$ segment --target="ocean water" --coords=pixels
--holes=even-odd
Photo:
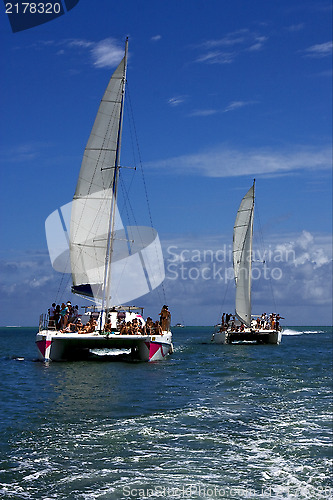
[[[37,361],[34,343],[35,328],[0,328],[0,388],[1,412],[0,499],[67,499],[206,498],[307,499],[332,498],[332,327],[294,327],[286,329],[281,345],[218,345],[210,343],[212,329],[207,327],[173,328],[175,353],[163,362],[151,364],[139,362],[112,361],[104,356],[92,361],[51,363],[47,365]]]

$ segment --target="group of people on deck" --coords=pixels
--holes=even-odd
[[[122,312],[117,314],[117,326],[116,330],[122,335],[161,335],[163,331],[168,331],[170,327],[171,315],[168,309],[168,305],[164,305],[160,313],[160,321],[153,321],[151,317],[148,317],[145,324],[139,318],[135,318],[131,321],[125,321],[122,316]],[[111,322],[110,317],[106,323],[104,327],[104,332],[108,333],[112,331]]]
[[[152,318],[148,317],[145,324],[143,318],[139,317],[135,318],[131,321],[125,321],[126,315],[125,311],[118,311],[117,316],[117,324],[116,331],[111,325],[111,314],[109,314],[102,331],[107,334],[115,331],[123,335],[160,335],[164,331],[168,331],[170,327],[171,315],[168,309],[168,306],[164,305],[160,313],[160,321],[153,321]],[[98,313],[92,313],[87,323],[83,325],[79,314],[79,310],[77,305],[73,307],[69,300],[66,304],[62,303],[61,307],[53,303],[49,310],[49,328],[54,329],[63,333],[75,333],[84,334],[93,333],[99,329],[97,321]],[[114,308],[112,311],[116,311]]]
[[[62,303],[61,306],[59,304],[53,303],[52,304],[48,311],[49,315],[49,328],[61,331],[63,329],[67,328],[68,325],[72,323],[76,323],[79,318],[79,310],[78,305],[72,306],[71,302],[67,300],[67,303]]]
[[[257,317],[257,319],[253,319],[251,323],[251,328],[257,330],[280,330],[280,320],[283,319],[279,314],[272,313],[268,316],[265,312],[262,315]],[[245,330],[245,326],[244,323],[236,324],[236,316],[228,313],[222,313],[220,331],[224,331],[228,330],[237,332],[241,332]]]
[[[159,321],[154,322],[150,317],[148,317],[145,324],[141,322],[139,318],[135,318],[131,321],[118,323],[116,331],[121,335],[144,335],[148,334],[151,335],[153,334],[158,335],[162,334],[162,329],[161,325]],[[104,332],[108,333],[112,332],[111,324],[111,320],[109,318],[104,327]]]
[[[278,314],[272,313],[269,316],[265,313],[261,314],[263,315],[257,317],[255,321],[255,328],[257,329],[272,330],[279,330],[280,328],[280,320],[286,318],[281,317],[279,313]]]

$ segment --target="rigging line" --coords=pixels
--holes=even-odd
[[[129,198],[128,193],[125,188],[125,185],[120,171],[119,176],[119,184],[122,192],[123,198],[123,203],[121,209],[119,209],[119,210],[121,214],[123,210],[123,208],[126,213],[126,218],[129,225],[130,223],[129,208],[132,209]],[[129,190],[132,183],[133,177],[130,183]]]
[[[259,236],[259,246],[261,243],[262,249],[261,247],[262,255],[264,255],[265,247],[261,222],[260,216],[258,208],[258,203],[256,203],[256,214],[258,222]],[[270,286],[273,301],[275,310],[277,313],[277,307],[274,292],[271,277],[269,273],[269,279],[268,279]],[[266,265],[266,263],[264,260],[264,265]]]
[[[62,299],[60,300],[61,297],[64,298],[66,289],[67,289],[71,280],[71,274],[65,275],[67,274],[63,273],[62,274],[58,289],[56,296],[56,300],[55,301],[56,303],[61,302]],[[66,303],[68,299],[68,297],[67,296]],[[67,276],[67,280],[66,278]],[[66,283],[65,281],[66,279]]]
[[[232,281],[228,279],[227,281],[227,285],[225,291],[223,299],[221,304],[219,318],[219,322],[221,319],[223,310],[225,302],[226,297],[228,290],[229,286],[229,282]]]
[[[136,146],[138,154],[139,159],[138,159],[140,167],[144,188],[148,210],[151,228],[153,229],[153,224],[151,211],[149,202],[147,186],[146,184],[141,155],[136,128],[134,117],[133,109],[129,89],[129,85],[127,85],[127,92],[129,105],[134,133],[134,137],[136,141]],[[162,281],[161,285],[163,293],[164,302],[167,303],[166,295],[164,286],[164,282]],[[157,248],[156,251],[157,254]],[[160,271],[161,273],[161,268]]]
[[[123,194],[124,197],[127,202],[125,205],[126,208],[128,221],[130,222],[130,217],[128,212],[128,208],[130,209],[132,218],[134,222],[134,223],[138,228],[138,226],[133,208],[128,195],[125,184],[122,178],[120,178],[121,180],[120,184]],[[143,250],[144,246],[144,241],[142,240],[140,230],[138,233],[139,237],[140,235],[140,240],[142,248]],[[163,299],[160,294],[160,290],[157,286],[157,292],[156,292],[158,296],[160,301]],[[129,251],[131,255],[132,253],[132,247],[130,243],[129,244]],[[149,264],[149,262],[146,262],[146,268]],[[165,299],[165,294],[164,297]]]

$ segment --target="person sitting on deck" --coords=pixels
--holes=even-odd
[[[122,335],[126,334],[126,331],[127,329],[125,321],[122,321],[121,323],[117,325],[117,327],[119,331],[120,335]]]
[[[78,333],[83,334],[87,334],[95,332],[95,331],[97,324],[96,319],[95,321],[93,317],[91,317],[87,324],[79,331],[78,332]]]
[[[140,322],[139,323],[139,333],[142,335],[146,335],[146,325]]]
[[[132,334],[134,335],[138,335],[139,333],[139,326],[138,321],[135,317],[132,322]]]
[[[74,333],[78,332],[78,327],[77,323],[68,323],[66,327],[63,329],[59,331],[62,333]]]
[[[132,324],[129,320],[126,324],[126,334],[128,335],[132,335],[133,331],[132,328]]]
[[[78,333],[80,329],[81,330],[83,327],[83,326],[82,322],[80,318],[78,318],[75,324],[76,324],[77,329]]]
[[[111,321],[112,320],[108,319],[104,326],[104,332],[109,332],[110,334],[111,330]]]
[[[93,317],[91,317],[90,322],[89,333],[91,333],[95,331],[97,326],[97,322],[95,318]]]
[[[153,333],[153,329],[154,325],[153,321],[151,317],[147,317],[146,324],[146,332],[149,336],[150,335]]]
[[[243,332],[245,328],[244,323],[241,323],[240,328],[239,326],[239,331],[242,332]]]
[[[160,323],[158,322],[160,321],[156,321],[154,324],[154,331],[155,335],[162,335],[162,327]]]

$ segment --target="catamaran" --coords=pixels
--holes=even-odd
[[[133,226],[124,227],[117,206],[118,185],[123,117],[127,66],[128,40],[126,40],[124,57],[111,77],[99,107],[91,133],[85,149],[73,202],[61,207],[61,222],[57,211],[53,212],[45,223],[52,266],[59,271],[71,273],[73,285],[71,290],[75,294],[92,300],[95,305],[80,317],[80,328],[76,323],[70,328],[60,328],[49,314],[41,316],[36,342],[39,358],[44,361],[53,361],[80,357],[93,350],[129,350],[133,357],[146,361],[159,361],[172,351],[172,334],[168,320],[162,320],[160,326],[145,322],[142,307],[121,305],[147,293],[161,284],[165,277],[162,251],[157,233],[153,228]],[[67,227],[66,237],[54,236],[54,229],[65,223]],[[61,250],[61,240],[66,242]],[[53,241],[55,245],[49,245],[49,240]]]
[[[268,317],[265,313],[259,316],[251,314],[252,258],[253,223],[254,213],[255,189],[255,180],[253,184],[242,200],[238,210],[234,226],[233,239],[233,261],[234,275],[236,287],[235,310],[235,317],[230,317],[231,315],[222,316],[221,324],[216,325],[216,330],[213,334],[211,339],[214,343],[225,344],[230,344],[236,342],[252,342],[270,344],[277,344],[281,343],[282,333],[279,323],[280,316],[277,314],[272,314]]]

